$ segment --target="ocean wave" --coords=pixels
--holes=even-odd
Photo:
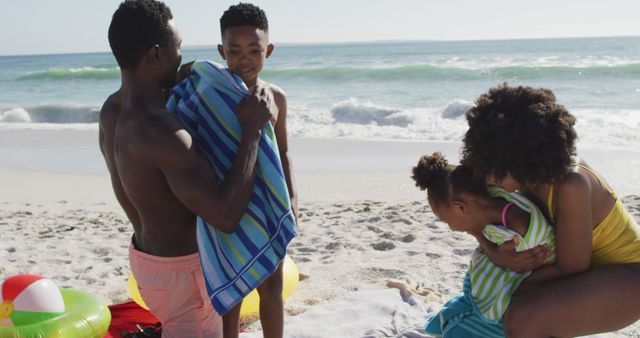
[[[400,109],[384,107],[376,105],[370,102],[361,102],[355,98],[349,98],[351,99],[335,103],[331,109],[331,114],[335,122],[342,123],[367,125],[372,123],[381,126],[396,126],[405,127],[413,122],[413,117],[407,113]]]
[[[18,80],[41,80],[45,79],[58,80],[81,79],[97,80],[108,79],[118,79],[120,76],[120,71],[118,67],[108,68],[82,67],[80,68],[74,68],[64,69],[54,68],[46,71],[29,73],[18,78]]]
[[[384,67],[377,66],[373,67],[336,67],[306,68],[270,69],[264,71],[264,77],[272,79],[320,80],[329,81],[360,80],[376,80],[380,81],[387,80],[440,79],[473,79],[490,77],[528,79],[544,77],[575,77],[586,76],[597,77],[636,76],[640,75],[640,63],[606,66],[525,66],[502,66],[479,68],[469,68],[445,67],[428,64]]]
[[[447,119],[453,120],[462,117],[473,105],[473,103],[465,100],[457,99],[450,102],[445,107],[423,110],[405,110],[398,108],[394,108],[377,105],[371,102],[362,102],[356,98],[350,98],[350,99],[336,103],[331,107],[330,114],[333,122],[338,123],[362,125],[369,125],[407,127],[412,124],[419,124],[429,117]]]
[[[264,70],[262,76],[274,80],[317,80],[324,81],[369,80],[384,81],[388,80],[441,79],[474,79],[490,77],[501,78],[533,79],[543,77],[614,77],[619,76],[624,77],[640,75],[640,63],[586,65],[578,63],[571,65],[538,64],[534,63],[527,65],[505,61],[503,66],[495,63],[487,64],[421,64],[399,65],[395,64],[385,65],[367,65],[351,67],[332,66],[316,67],[269,68]],[[87,67],[63,69],[53,68],[45,71],[28,73],[17,78],[17,80],[110,80],[119,79],[120,71],[118,67],[109,67],[105,64],[100,67]]]
[[[435,66],[453,68],[481,70],[512,67],[517,67],[530,68],[535,67],[544,68],[565,67],[570,68],[623,67],[640,63],[640,58],[636,57],[621,57],[605,55],[591,55],[575,57],[575,56],[570,57],[555,55],[531,56],[505,55],[498,56],[466,57],[456,56],[443,59],[436,59],[427,63]]]
[[[465,115],[468,110],[475,105],[471,102],[465,100],[457,99],[448,103],[446,107],[442,110],[441,116],[445,119],[455,119]]]
[[[295,112],[288,117],[288,129],[292,136],[303,137],[331,138],[336,137],[366,139],[408,140],[460,141],[468,128],[464,113],[473,106],[472,102],[459,99],[453,100],[444,106],[417,108],[391,108],[352,98],[335,104],[330,110],[326,111],[304,107],[291,107],[290,111]],[[614,149],[638,149],[640,145],[640,110],[616,109],[572,109],[572,114],[577,117],[576,129],[581,145],[591,148]]]
[[[458,75],[463,76],[470,71],[467,69],[463,69],[440,67],[429,65],[407,65],[409,66],[387,67],[389,68],[377,67],[337,67],[307,68],[267,69],[263,72],[265,78],[271,78],[304,79],[333,81],[366,79],[375,80],[397,80],[417,78],[422,78],[426,76],[444,78],[453,75]]]
[[[636,150],[640,148],[640,110],[624,109],[575,109],[570,112],[576,117],[576,123],[575,128],[578,134],[580,142],[585,145],[592,148],[617,149],[632,149]]]
[[[604,76],[608,77],[615,76],[636,76],[640,75],[640,63],[630,64],[612,66],[598,66],[584,67],[578,66],[574,67],[568,66],[537,66],[525,67],[521,66],[515,67],[499,67],[487,71],[501,77],[511,77],[524,78],[543,77],[566,76]]]
[[[0,123],[41,123],[64,124],[80,123],[84,124],[89,123],[98,123],[100,108],[95,106],[81,105],[41,105],[39,106],[25,108],[20,107],[4,110],[0,110]]]
[[[288,131],[292,137],[303,137],[367,139],[409,140],[460,141],[468,127],[464,114],[474,103],[460,99],[455,99],[442,106],[422,107],[392,107],[356,98],[337,102],[326,108],[292,104],[287,119]],[[640,145],[640,109],[612,109],[578,108],[570,111],[578,119],[575,127],[579,137],[579,143],[590,148],[617,149],[638,149]],[[0,129],[63,129],[96,130],[99,116],[99,106],[66,104],[7,109],[0,109]]]
[[[14,108],[4,112],[0,112],[0,122],[11,123],[28,123],[33,121],[27,111],[22,108]]]

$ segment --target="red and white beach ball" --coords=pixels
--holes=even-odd
[[[18,326],[31,324],[54,318],[63,314],[65,310],[64,302],[60,291],[53,281],[37,275],[18,275],[7,278],[0,286],[0,326]]]

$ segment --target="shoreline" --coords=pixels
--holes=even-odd
[[[291,138],[289,142],[296,182],[300,201],[399,200],[414,200],[424,198],[424,194],[416,188],[410,178],[411,170],[421,155],[441,151],[452,164],[459,160],[461,143],[440,141],[372,140],[360,140],[329,138]],[[74,130],[3,130],[0,134],[0,192],[0,202],[12,200],[12,196],[33,202],[65,200],[69,201],[116,202],[111,189],[106,167],[98,146],[98,131]],[[629,170],[640,166],[640,151],[618,150],[579,149],[579,154],[607,180],[617,194],[622,197],[637,193],[636,182],[640,182],[640,171]],[[72,191],[65,187],[75,187]]]

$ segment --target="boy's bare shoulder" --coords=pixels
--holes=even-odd
[[[262,83],[272,94],[276,102],[282,101],[286,101],[286,94],[284,90],[278,86],[274,84],[266,82],[267,81],[262,81]]]

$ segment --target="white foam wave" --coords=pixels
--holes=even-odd
[[[458,56],[438,59],[436,58],[425,64],[437,67],[477,70],[482,70],[509,67],[525,67],[530,68],[563,67],[578,68],[601,67],[615,67],[640,64],[640,57],[623,57],[604,55],[589,55],[577,57],[576,56],[566,57],[558,55],[545,55],[533,58],[528,56],[513,57],[497,56],[475,57],[460,57]]]
[[[449,119],[454,119],[465,115],[466,111],[473,107],[473,103],[465,100],[458,99],[451,102],[443,109],[441,114],[442,118]]]
[[[635,150],[640,149],[640,111],[636,110],[622,109],[575,109],[570,112],[577,118],[575,128],[579,137],[579,141],[581,145],[591,148],[606,149],[631,149]]]
[[[102,79],[114,79],[120,76],[119,67],[106,68],[104,67],[99,67],[83,66],[85,67],[67,68],[51,68],[45,71],[28,72],[18,79],[21,80],[29,80],[52,79],[62,80],[69,79],[93,79],[97,80]]]
[[[452,116],[462,116],[465,110],[464,100],[457,100],[443,107],[401,109],[384,107],[370,102],[363,103],[353,98],[348,100],[335,103],[330,110],[324,110],[312,109],[307,107],[293,106],[289,109],[292,113],[288,118],[288,129],[292,136],[303,137],[331,138],[338,137],[362,139],[414,140],[446,140],[459,141],[466,128],[466,120]],[[447,118],[442,117],[447,112],[453,117]]]
[[[31,122],[31,118],[28,112],[21,108],[14,108],[4,112],[0,112],[0,122],[11,123],[27,123]]]
[[[413,117],[400,109],[384,107],[368,102],[361,102],[355,98],[336,103],[331,109],[331,114],[334,120],[339,123],[357,124],[366,125],[373,124],[381,126],[395,126],[406,127],[413,122]]]
[[[18,107],[5,110],[0,109],[0,123],[56,123],[60,124],[81,123],[94,123],[98,122],[100,108],[96,106],[69,104],[62,104],[58,105],[52,104],[23,108],[25,107]]]
[[[402,140],[460,141],[468,127],[464,114],[472,105],[471,101],[455,100],[442,107],[414,108],[399,110],[381,107],[372,103],[362,104],[356,99],[336,103],[333,107],[339,106],[343,109],[349,108],[349,118],[335,118],[336,109],[322,110],[296,106],[290,108],[291,114],[288,118],[288,129],[292,136],[298,137],[375,139]],[[572,109],[571,111],[577,118],[576,129],[581,147],[600,149],[640,149],[640,110],[605,109]],[[389,123],[388,116],[392,116],[398,110],[407,118],[401,123]]]
[[[456,99],[441,107],[407,108],[390,108],[371,102],[363,102],[355,98],[339,102],[325,109],[292,104],[288,118],[288,130],[291,137],[339,138],[401,140],[426,140],[459,142],[468,128],[464,113],[472,106],[472,102]],[[579,138],[578,142],[581,148],[607,149],[640,149],[640,110],[626,109],[569,109],[577,119],[576,128]],[[58,105],[60,106],[40,106],[33,108],[24,108],[0,109],[0,129],[60,129],[97,130],[98,107],[82,106]]]
[[[119,70],[119,68],[117,67],[112,67],[108,68],[98,67],[85,66],[85,67],[74,68],[70,68],[67,70],[73,73],[84,72],[90,71],[101,72],[109,72]],[[56,69],[59,70],[65,70],[63,69]],[[57,70],[55,69],[50,69],[53,70]]]
[[[55,123],[26,123],[21,122],[17,123],[0,123],[0,130],[64,130],[77,130],[98,131],[99,128],[98,123],[69,123],[65,124]]]

